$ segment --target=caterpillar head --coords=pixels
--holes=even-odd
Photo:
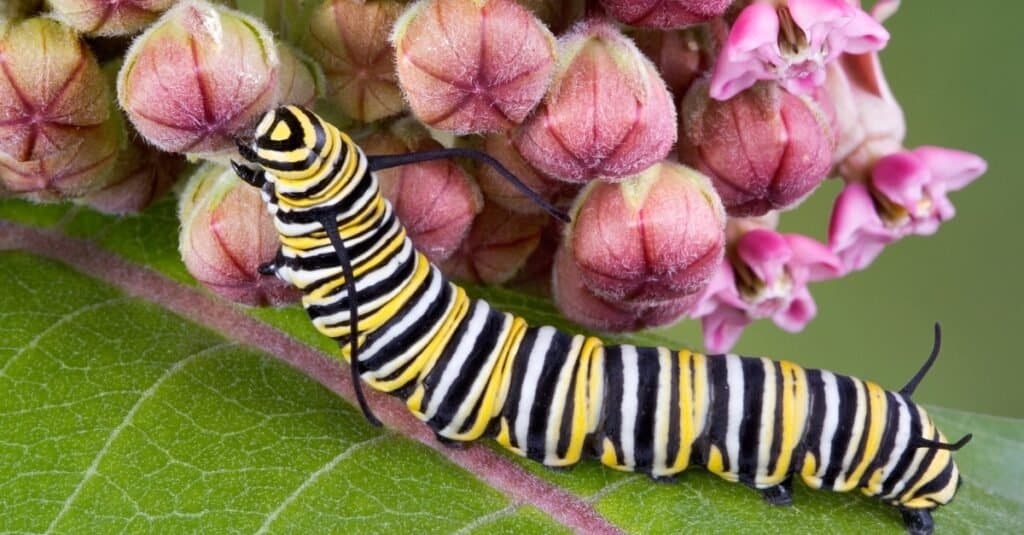
[[[251,141],[237,140],[239,152],[246,160],[259,165],[269,172],[268,180],[297,187],[304,186],[313,187],[309,182],[323,175],[323,168],[332,158],[338,149],[327,134],[328,125],[314,114],[298,106],[283,106],[266,113],[257,125]]]

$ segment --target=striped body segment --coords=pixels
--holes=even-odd
[[[254,171],[235,166],[242,178],[262,189],[281,239],[281,251],[269,270],[304,291],[303,303],[317,330],[339,341],[344,359],[350,359],[350,337],[357,336],[360,378],[372,387],[403,399],[411,411],[443,439],[462,442],[490,436],[508,450],[550,466],[568,466],[590,456],[616,469],[669,478],[696,464],[723,478],[787,498],[791,476],[798,475],[809,487],[841,491],[858,489],[907,510],[926,511],[951,500],[960,479],[948,448],[920,446],[927,441],[945,441],[923,409],[904,395],[858,379],[763,358],[701,354],[664,348],[606,345],[594,337],[565,333],[549,326],[528,326],[525,321],[467,296],[414,248],[388,202],[382,198],[369,160],[348,137],[310,112],[291,106],[269,113],[257,128],[255,146],[242,154],[260,167]],[[340,258],[322,221],[335,225],[352,265],[359,333],[353,333],[349,298]]]

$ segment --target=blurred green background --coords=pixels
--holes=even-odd
[[[958,214],[931,238],[910,237],[888,248],[870,268],[842,279],[811,286],[820,313],[802,334],[783,333],[767,320],[748,328],[735,351],[789,359],[808,366],[821,367],[873,380],[889,388],[900,388],[929,354],[932,322],[941,321],[945,332],[942,356],[914,398],[921,402],[1007,416],[1024,417],[1024,379],[1022,263],[1022,213],[1017,204],[1024,201],[1024,180],[1015,177],[1015,157],[1024,157],[1024,71],[1024,41],[1019,23],[1024,17],[1024,1],[905,0],[897,14],[886,23],[893,36],[882,58],[887,77],[908,118],[908,147],[930,144],[972,151],[989,160],[989,172],[966,189],[951,195]],[[782,216],[782,230],[804,232],[824,240],[829,212],[840,185],[830,180],[795,212]],[[700,341],[696,326],[685,325],[689,340]]]

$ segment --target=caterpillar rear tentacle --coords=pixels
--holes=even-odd
[[[887,391],[876,384],[822,370],[805,369],[790,362],[730,355],[708,356],[684,350],[604,344],[600,339],[533,325],[467,296],[414,248],[388,202],[382,198],[370,161],[348,136],[306,109],[289,106],[268,113],[257,126],[253,144],[241,143],[240,154],[257,168],[234,165],[241,178],[261,189],[280,236],[281,251],[270,272],[302,289],[304,306],[318,331],[337,340],[359,380],[399,398],[445,442],[460,443],[488,436],[511,451],[551,467],[569,467],[588,455],[615,469],[642,472],[656,479],[671,478],[692,465],[701,465],[722,478],[760,489],[765,500],[774,505],[792,504],[791,485],[795,474],[812,488],[848,491],[856,489],[898,507],[911,534],[932,533],[931,510],[952,501],[961,478],[952,456],[970,437],[949,444],[923,409],[909,398],[937,357],[939,337],[927,362],[902,391]],[[351,259],[351,272],[345,273],[343,256]],[[378,166],[400,160],[378,159]]]

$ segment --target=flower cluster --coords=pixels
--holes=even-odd
[[[817,313],[808,285],[866,268],[888,245],[908,235],[930,235],[955,213],[949,196],[985,172],[986,162],[971,153],[929,146],[906,148],[904,114],[885,81],[877,54],[891,38],[882,22],[898,8],[898,0],[878,0],[867,13],[858,0],[476,0],[367,0],[267,1],[262,19],[207,0],[49,0],[47,17],[35,0],[16,0],[0,9],[0,192],[44,201],[76,199],[111,213],[136,212],[168,189],[182,167],[181,155],[212,160],[193,174],[180,202],[182,255],[196,278],[225,297],[248,304],[279,304],[295,299],[295,293],[259,276],[258,266],[274,257],[273,228],[254,191],[236,187],[222,164],[257,117],[278,103],[301,103],[345,126],[369,154],[404,153],[455,145],[485,150],[543,198],[573,215],[571,224],[559,224],[490,167],[432,160],[378,173],[383,189],[416,245],[453,277],[477,283],[516,285],[549,294],[567,318],[603,331],[624,331],[674,323],[684,317],[701,320],[708,349],[727,351],[751,322],[769,318],[782,329],[799,332]],[[828,226],[828,243],[777,230],[778,221],[829,177],[844,181]]]

